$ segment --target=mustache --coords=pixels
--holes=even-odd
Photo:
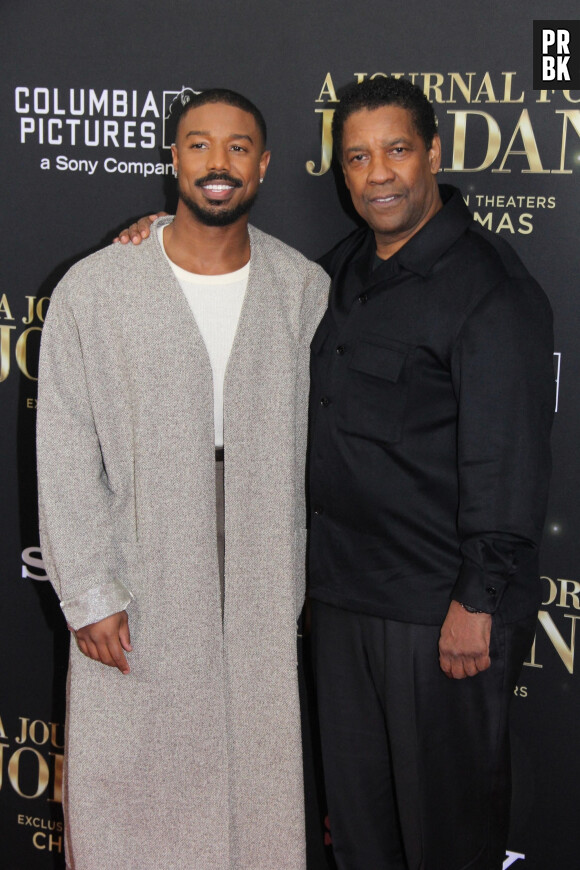
[[[200,187],[211,182],[225,182],[237,188],[242,187],[243,183],[240,179],[235,178],[226,172],[211,172],[205,176],[196,180],[195,185]]]

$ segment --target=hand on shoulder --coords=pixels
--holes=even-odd
[[[118,236],[112,242],[117,243],[126,244],[130,242],[135,245],[139,245],[142,240],[149,237],[151,224],[158,218],[167,215],[167,212],[160,211],[160,212],[148,215],[141,218],[136,222],[129,226],[131,227],[121,230]]]

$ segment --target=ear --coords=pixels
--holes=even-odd
[[[178,173],[179,161],[176,145],[172,143],[171,148],[173,167],[175,172]]]
[[[271,155],[271,151],[264,151],[261,156],[259,162],[260,180],[264,179],[270,161]]]
[[[439,135],[437,133],[433,138],[431,146],[428,152],[431,174],[436,175],[440,169],[441,161],[441,143]]]

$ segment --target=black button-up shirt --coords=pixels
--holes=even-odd
[[[310,596],[343,608],[404,621],[436,624],[444,619],[451,598],[510,620],[529,614],[539,605],[537,550],[543,525],[550,468],[549,436],[554,402],[552,318],[547,298],[508,245],[475,224],[458,190],[441,186],[444,207],[391,258],[377,265],[374,237],[368,229],[357,230],[321,261],[333,279],[329,306],[312,343],[310,485]]]

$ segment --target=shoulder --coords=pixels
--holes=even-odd
[[[249,229],[252,252],[270,263],[281,276],[286,275],[299,279],[320,278],[328,280],[322,268],[295,249],[278,239],[250,225]]]
[[[99,250],[80,260],[69,269],[53,293],[53,301],[67,302],[73,307],[84,304],[93,304],[99,299],[117,294],[128,285],[134,286],[147,281],[156,263],[162,263],[161,253],[157,240],[150,236],[138,246],[116,243]]]
[[[339,241],[336,245],[317,260],[318,264],[323,268],[326,273],[332,277],[337,270],[339,264],[348,256],[350,256],[357,251],[367,238],[369,234],[369,230],[365,227],[361,227],[356,229],[347,236]]]
[[[534,280],[514,249],[505,239],[487,229],[474,220],[469,229],[469,238],[475,250],[482,259],[486,258],[494,264],[495,268],[500,269],[508,277]]]
[[[550,310],[547,297],[540,285],[528,270],[513,247],[504,239],[486,229],[474,220],[467,234],[466,247],[468,254],[467,264],[472,263],[476,275],[485,276],[489,290],[496,286],[502,287],[502,293],[512,294],[518,298],[533,298]]]
[[[82,279],[91,278],[98,280],[104,280],[121,272],[132,271],[138,268],[141,263],[145,266],[155,259],[159,250],[158,241],[153,237],[154,229],[151,236],[137,246],[130,244],[123,245],[119,243],[111,244],[80,260],[72,266],[66,276],[71,283]]]
[[[479,317],[486,321],[491,317],[496,323],[503,322],[517,331],[523,328],[535,334],[545,335],[546,346],[552,342],[552,309],[547,295],[525,266],[516,252],[508,242],[473,222],[455,247],[455,270],[450,269],[449,282],[456,287],[463,286],[463,292],[458,294],[466,304],[463,310],[465,324],[478,322]]]
[[[533,301],[549,313],[550,309],[548,300],[543,290],[528,270],[512,246],[503,238],[488,230],[472,218],[467,223],[464,230],[435,265],[434,273],[444,278],[449,285],[453,296],[457,299],[462,298],[470,308],[490,294],[518,302]]]
[[[447,269],[457,285],[464,284],[480,290],[502,281],[512,279],[536,283],[515,251],[507,241],[475,220],[458,188],[445,184],[439,185],[443,207],[427,225],[424,232],[434,241],[434,251],[441,250],[441,257],[434,260],[438,270]]]
[[[440,232],[448,233],[456,240],[450,249],[452,256],[468,257],[469,267],[492,274],[496,273],[498,277],[510,277],[533,280],[531,276],[512,246],[503,238],[489,230],[476,220],[468,208],[459,189],[448,185],[439,185],[444,206],[440,214],[442,219]]]

